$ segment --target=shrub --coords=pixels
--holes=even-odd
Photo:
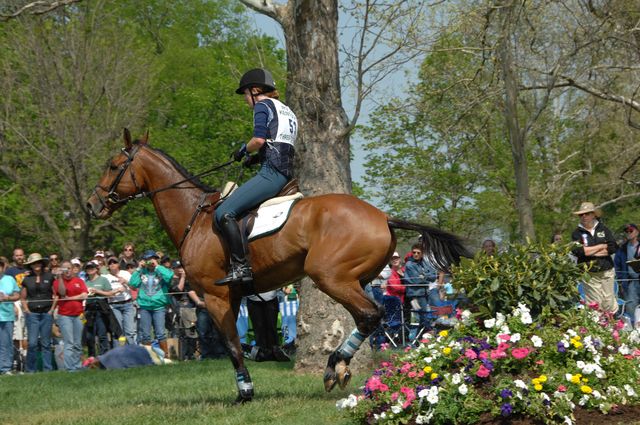
[[[528,244],[510,245],[505,251],[489,257],[481,251],[472,259],[463,259],[459,266],[453,268],[452,273],[456,288],[463,289],[471,304],[477,308],[480,316],[486,318],[493,317],[499,312],[509,312],[520,303],[526,304],[534,318],[541,314],[544,305],[552,312],[565,311],[575,305],[578,300],[577,283],[589,279],[585,267],[574,263],[569,256],[571,245]]]

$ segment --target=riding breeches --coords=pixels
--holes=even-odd
[[[244,213],[268,199],[273,197],[278,194],[287,183],[288,179],[274,168],[268,165],[262,165],[258,173],[244,184],[237,188],[232,194],[228,196],[220,206],[216,209],[215,216],[216,225],[219,225],[223,216],[228,214],[235,218],[241,217]]]

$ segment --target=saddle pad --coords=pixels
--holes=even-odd
[[[250,241],[259,237],[265,236],[276,232],[282,227],[288,218],[292,207],[300,197],[296,197],[287,201],[260,207],[257,212],[252,230],[248,238]]]

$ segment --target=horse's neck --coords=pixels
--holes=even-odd
[[[195,187],[189,181],[178,185],[184,188],[164,190],[152,195],[152,201],[162,225],[177,248],[181,240],[194,212],[204,193],[202,189]],[[169,160],[155,151],[147,150],[150,166],[144,168],[148,178],[147,184],[149,192],[164,188],[187,178],[181,174]]]

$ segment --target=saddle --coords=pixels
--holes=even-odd
[[[274,205],[288,201],[298,199],[303,197],[303,195],[299,190],[297,179],[293,179],[288,182],[276,196],[265,201],[261,204],[250,210],[237,220],[244,238],[246,238],[250,235],[254,225],[258,210],[263,207]],[[218,199],[213,201],[212,208],[206,212],[212,212],[239,186],[234,182],[227,182],[227,183],[221,192]]]

